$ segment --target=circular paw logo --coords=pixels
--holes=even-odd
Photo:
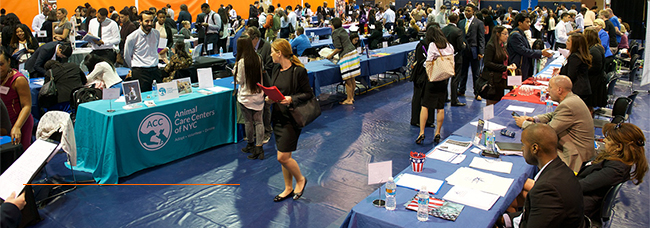
[[[163,96],[166,94],[166,89],[164,88],[160,88],[159,91],[160,95]]]
[[[161,148],[168,142],[171,135],[171,122],[167,115],[159,112],[155,112],[150,114],[143,119],[138,129],[138,139],[143,148],[150,151],[157,150]]]

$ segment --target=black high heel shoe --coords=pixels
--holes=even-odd
[[[294,195],[294,193],[292,192],[287,195],[283,197],[279,196],[281,195],[276,195],[273,200],[275,202],[280,202],[289,198],[293,197]]]
[[[423,140],[425,139],[425,135],[423,134],[421,135],[419,135],[417,139],[415,141],[416,144],[422,144]]]
[[[441,139],[441,135],[440,134],[436,134],[434,138],[434,143],[439,143]]]
[[[304,193],[307,185],[307,180],[305,177],[305,181],[304,186],[302,191],[297,193],[292,193],[294,194],[293,199],[293,200],[297,200],[301,198],[301,197]]]

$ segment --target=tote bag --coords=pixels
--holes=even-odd
[[[446,80],[455,74],[454,63],[454,55],[441,56],[436,59],[432,61],[425,61],[426,72],[430,82],[434,82]],[[440,51],[434,43],[434,45],[440,54]],[[452,45],[448,43],[447,45]]]

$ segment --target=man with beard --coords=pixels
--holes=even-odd
[[[126,38],[125,45],[124,56],[125,64],[133,70],[126,76],[138,81],[142,92],[151,91],[153,81],[162,82],[160,71],[157,69],[158,61],[158,45],[160,37],[160,32],[154,29],[152,29],[154,24],[154,13],[147,11],[143,11],[140,16],[140,20],[141,28],[133,32]]]

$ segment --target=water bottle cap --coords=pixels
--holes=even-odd
[[[394,178],[393,177],[389,177],[389,181],[394,181]]]
[[[426,186],[423,185],[421,188],[421,191],[426,191],[426,189],[427,191]]]

